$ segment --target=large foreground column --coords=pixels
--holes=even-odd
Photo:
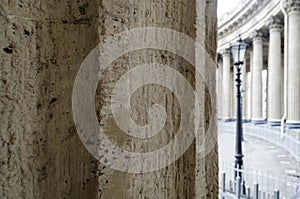
[[[231,59],[230,51],[226,49],[222,52],[223,60],[223,117],[224,121],[229,121],[232,119],[231,115],[232,109],[231,111],[232,95],[232,89],[231,66],[230,62],[231,63],[230,59]]]
[[[268,78],[268,122],[272,125],[280,125],[280,121],[282,114],[282,109],[281,111],[283,95],[282,94],[282,86],[281,88],[282,80],[282,76],[281,43],[281,32],[283,27],[277,19],[271,18],[269,27],[270,37],[269,45]]]
[[[260,123],[264,123],[263,117],[262,112],[263,114],[262,107],[262,79],[263,59],[263,39],[259,33],[254,33],[253,38],[253,67],[252,76],[253,74],[252,81],[252,123],[258,124]]]
[[[287,126],[291,128],[300,128],[300,77],[299,79],[300,73],[300,0],[288,0],[286,6],[288,14],[288,63],[287,67],[288,67],[287,75],[288,79],[287,82],[287,99],[288,97],[287,104],[288,108],[287,109]]]
[[[165,0],[157,1],[115,0],[89,1],[84,0],[72,1],[45,1],[28,0],[24,1],[3,1],[0,10],[1,36],[0,67],[1,71],[0,80],[0,118],[0,198],[41,198],[45,199],[60,198],[112,199],[167,198],[189,199],[202,198],[218,198],[218,161],[216,140],[217,134],[217,125],[215,111],[215,67],[208,61],[215,60],[217,31],[216,1]],[[170,78],[170,74],[166,72],[164,77],[159,76],[161,82],[173,80],[170,89],[160,85],[147,84],[140,87],[130,96],[130,116],[122,119],[131,118],[139,126],[146,126],[160,117],[148,110],[165,110],[165,122],[162,126],[162,131],[147,140],[128,135],[129,131],[123,131],[117,124],[117,120],[113,115],[111,109],[114,88],[122,76],[137,66],[150,63],[166,65],[178,74]],[[193,108],[195,104],[191,102],[191,108],[187,111],[191,115],[182,122],[193,121],[195,115],[201,117],[197,137],[192,134],[198,126],[190,125],[192,131],[183,131],[186,136],[192,136],[192,143],[182,155],[168,165],[163,165],[161,169],[145,172],[146,168],[154,162],[162,165],[173,153],[159,153],[147,166],[141,158],[135,159],[137,164],[142,165],[136,173],[117,170],[109,163],[116,159],[120,161],[120,166],[126,165],[128,158],[123,152],[143,154],[157,150],[161,149],[173,140],[181,123],[182,114],[179,99],[187,93],[181,78],[186,80],[196,92],[199,100],[199,111]],[[149,27],[167,28],[188,35],[190,44],[181,45],[180,50],[187,49],[185,55],[191,58],[191,63],[175,52],[166,51],[164,47],[180,43],[173,37],[164,37],[166,32],[161,29],[150,36],[147,31],[135,35],[130,32],[124,37],[115,35],[134,28]],[[82,142],[77,132],[86,134],[89,129],[81,129],[80,121],[74,122],[73,115],[74,109],[88,104],[95,108],[90,112],[86,109],[82,109],[83,120],[91,117],[96,124],[100,124],[113,147],[108,148],[98,132],[100,126],[96,125],[96,136],[86,142]],[[98,53],[98,44],[113,35],[115,37],[101,46],[106,46],[106,62],[114,54],[115,60],[106,68],[97,62],[99,57],[90,57],[84,62],[86,67],[80,69],[81,64],[93,49]],[[80,104],[72,97],[75,79],[86,88],[77,97],[85,96],[95,89],[85,84],[91,79],[96,80],[97,92],[93,92],[93,96]],[[134,43],[136,39],[159,42],[161,49],[145,48],[130,52],[126,52],[132,44],[141,45]],[[150,76],[146,71],[130,76],[127,82],[130,88]],[[83,145],[92,145],[103,141],[98,146],[94,145],[96,152],[105,152],[111,159],[103,158],[101,163]],[[195,39],[205,51],[195,52]],[[173,145],[174,153],[180,148],[180,140]],[[171,88],[177,88],[181,96],[175,95]],[[195,66],[203,73],[197,77]],[[212,139],[205,139],[204,135],[211,135]],[[132,41],[127,47],[123,45],[128,41]],[[118,147],[121,154],[114,153]],[[123,50],[126,54],[116,54]],[[85,72],[79,76],[78,71]],[[109,44],[117,44],[114,48]],[[161,105],[153,108],[153,104]],[[120,39],[124,43],[117,43]],[[91,65],[96,66],[90,70]]]

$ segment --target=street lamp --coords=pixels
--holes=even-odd
[[[241,91],[241,107],[243,107],[243,98],[245,97],[245,92],[246,92],[243,88]],[[241,137],[242,141],[246,141],[244,139],[243,130],[242,128],[242,130]],[[242,120],[242,124],[244,122],[243,118]],[[243,113],[243,108],[242,109],[242,115]]]
[[[242,141],[242,120],[241,99],[241,89],[240,91],[241,82],[240,78],[241,74],[241,68],[244,62],[244,58],[246,53],[246,51],[249,45],[241,39],[240,35],[239,38],[236,42],[231,44],[230,47],[234,66],[236,67],[236,80],[235,78],[237,90],[236,96],[237,98],[236,119],[236,135],[235,156],[235,169],[241,170],[243,165]],[[240,172],[235,171],[235,179],[238,175],[242,180],[242,173]]]

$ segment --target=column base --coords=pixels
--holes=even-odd
[[[247,123],[251,121],[251,120],[246,119],[242,119],[243,124],[244,123]]]
[[[281,125],[281,121],[279,120],[273,119],[275,120],[268,120],[268,125],[272,127],[275,126],[280,126]]]
[[[231,118],[223,118],[222,121],[227,122],[232,122],[234,120]]]
[[[300,129],[300,121],[287,121],[285,125],[287,129]]]
[[[264,124],[266,123],[266,120],[262,119],[253,119],[252,118],[251,123],[255,125]]]

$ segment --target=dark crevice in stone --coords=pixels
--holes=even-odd
[[[49,105],[50,105],[58,101],[57,98],[52,98],[49,103]]]
[[[81,15],[87,14],[86,13],[87,8],[88,10],[88,4],[85,4],[79,7],[78,8]]]
[[[24,29],[24,34],[26,35],[30,35],[30,32]]]
[[[10,45],[8,46],[4,48],[3,47],[4,52],[11,54],[13,53],[13,49],[12,45]]]

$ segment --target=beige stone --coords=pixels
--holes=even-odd
[[[100,42],[112,35],[133,28],[151,26],[169,28],[184,33],[201,43],[207,49],[208,57],[198,57],[198,59],[214,59],[216,50],[216,1],[165,0],[159,1],[110,0],[96,1],[79,0],[75,1],[7,1],[3,3],[1,11],[1,75],[0,87],[1,99],[0,104],[1,116],[0,127],[1,131],[0,138],[1,149],[0,158],[0,198],[106,198],[110,199],[135,198],[218,198],[218,168],[217,145],[207,152],[207,156],[202,157],[196,150],[203,141],[203,137],[211,125],[212,133],[216,134],[216,117],[210,107],[215,107],[214,92],[210,96],[203,83],[199,83],[194,76],[195,71],[191,65],[181,58],[168,52],[148,49],[126,54],[115,61],[100,82],[96,100],[99,120],[108,131],[110,137],[125,149],[142,151],[156,149],[170,140],[178,126],[180,111],[176,97],[163,87],[150,85],[138,90],[132,99],[133,107],[132,117],[141,125],[148,122],[147,109],[155,100],[166,107],[168,118],[166,125],[168,134],[159,136],[148,142],[143,143],[122,134],[111,117],[106,117],[105,107],[109,104],[110,94],[119,77],[132,67],[148,61],[167,64],[180,71],[185,78],[198,89],[203,103],[200,110],[201,120],[199,135],[189,149],[175,162],[167,167],[157,171],[141,174],[132,174],[116,171],[103,165],[90,155],[79,139],[72,117],[72,91],[75,78],[80,65],[89,52]],[[204,70],[214,89],[215,83],[215,73]],[[213,143],[205,143],[205,147],[209,148]]]

